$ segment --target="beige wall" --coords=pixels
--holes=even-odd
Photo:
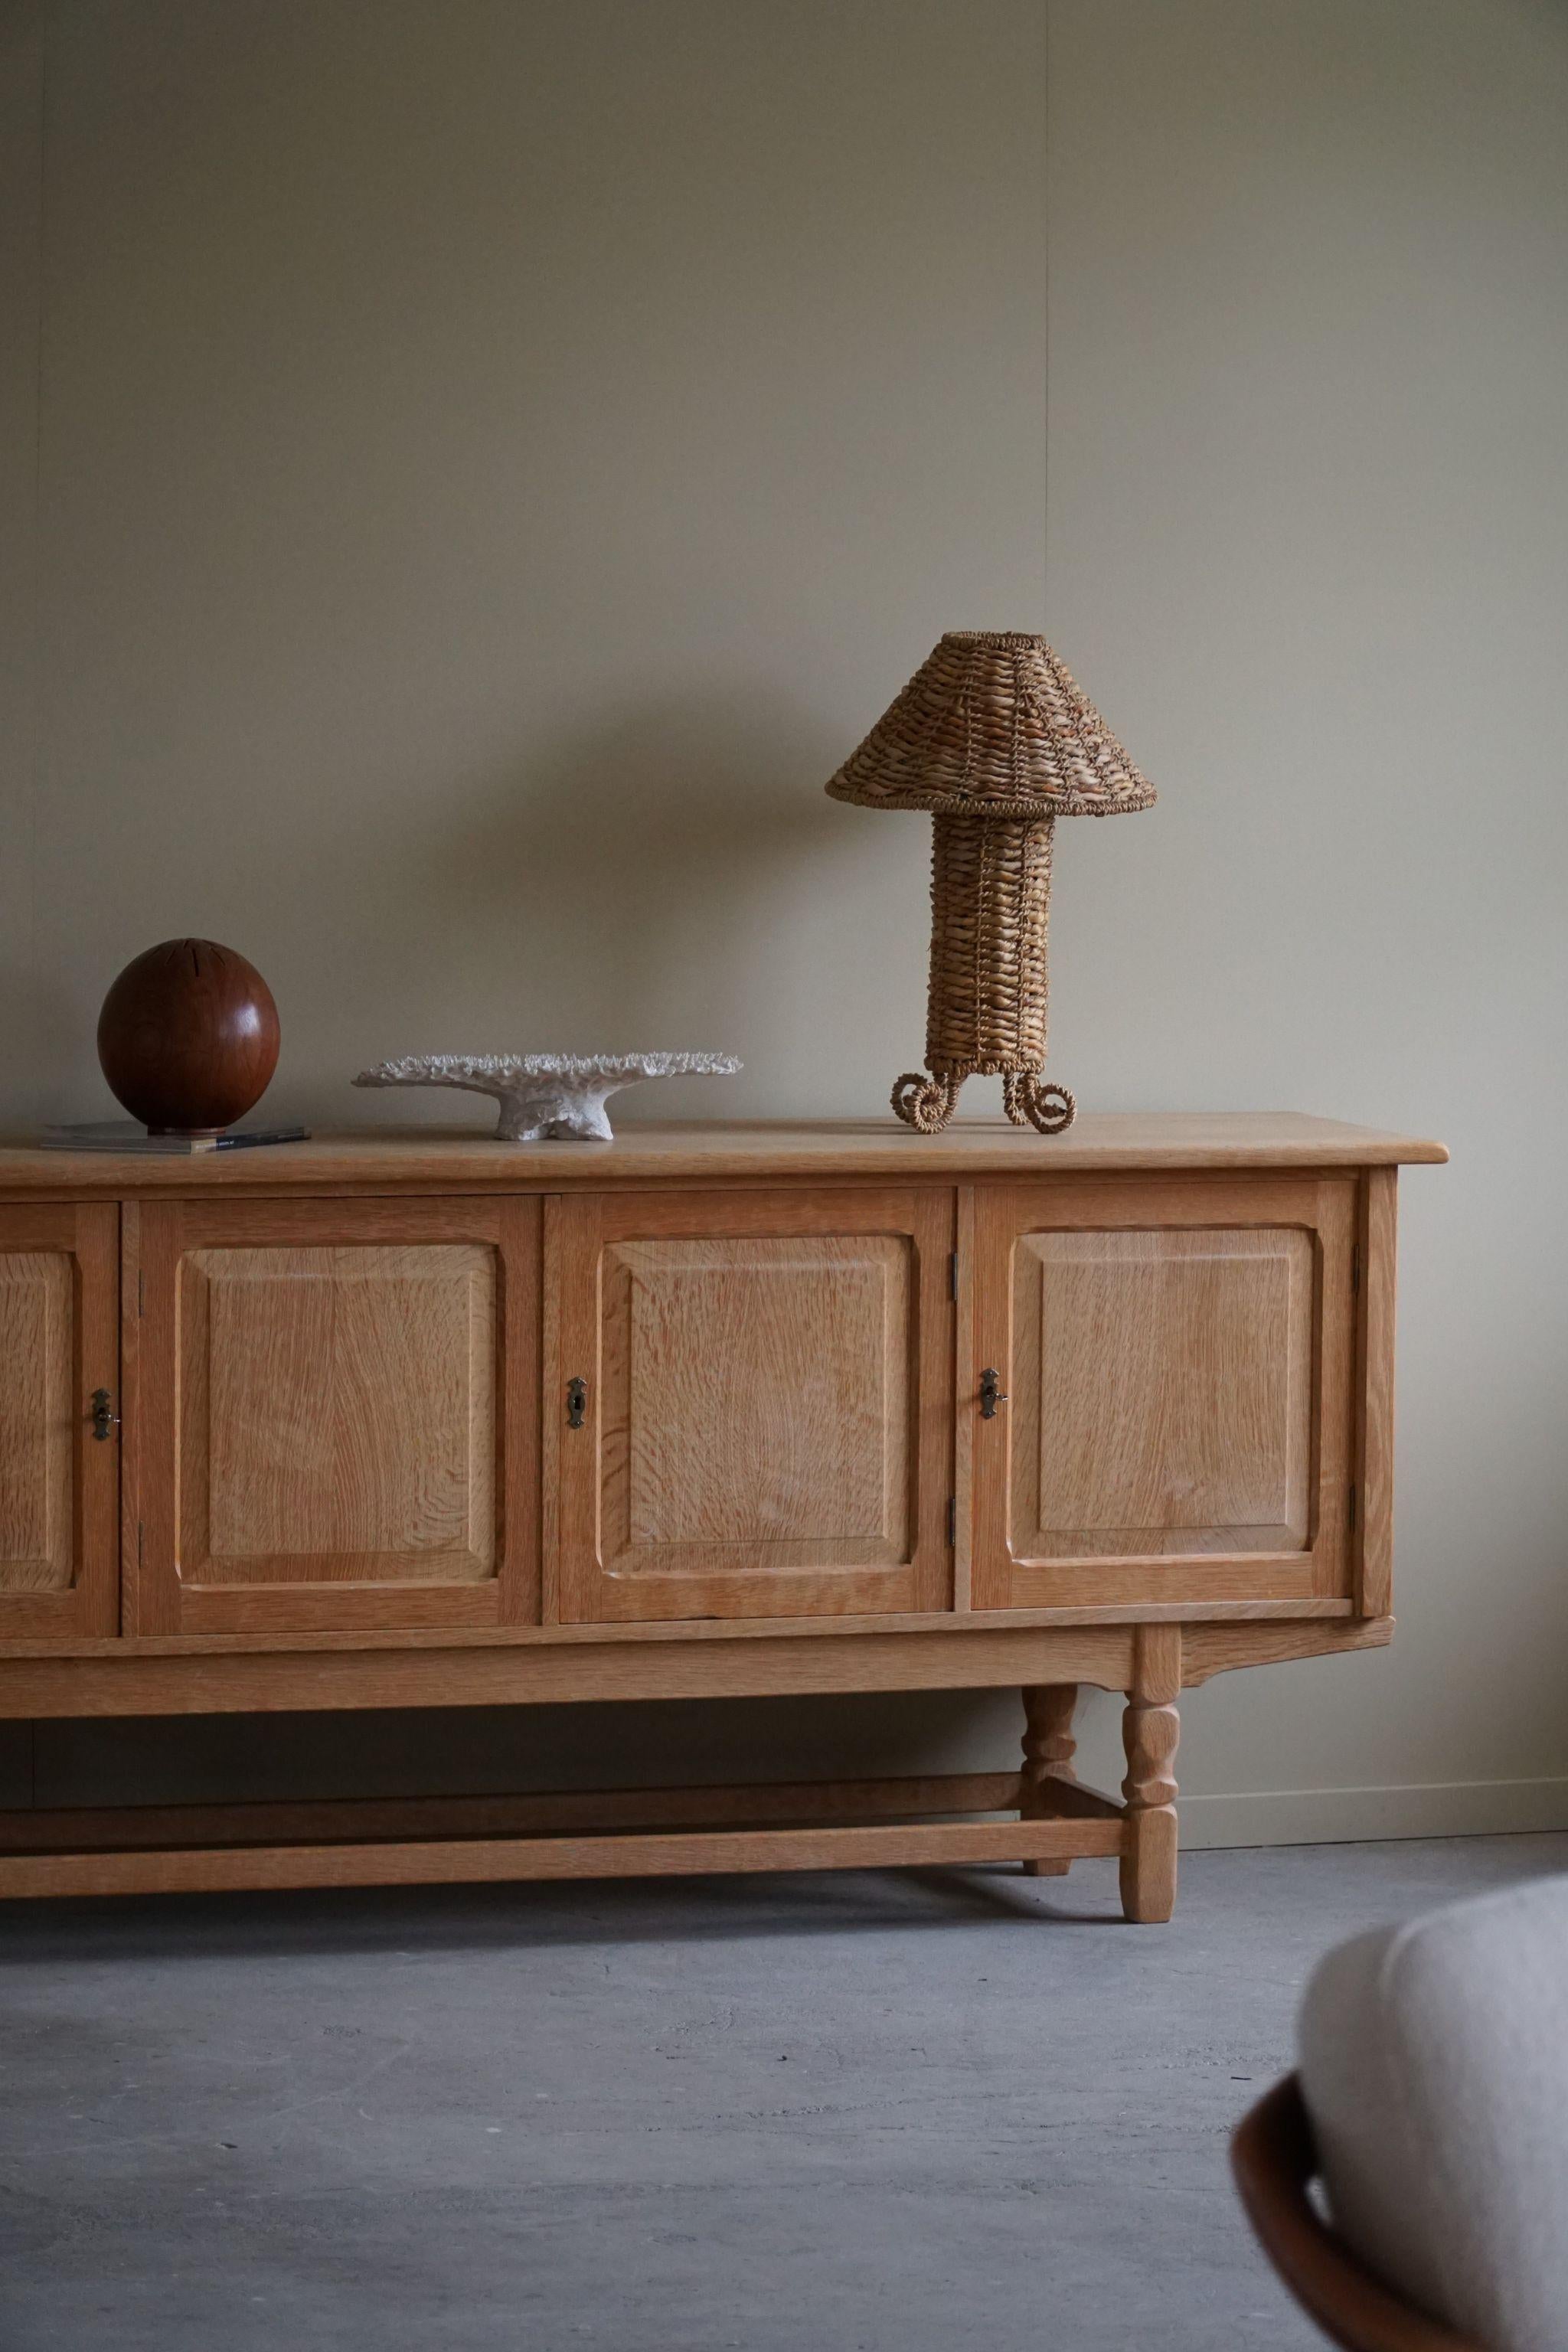
[[[10,14],[5,63],[4,423],[5,841],[0,874],[0,1086],[11,1118],[106,1111],[90,1045],[101,991],[137,948],[183,929],[231,940],[272,979],[286,1043],[270,1108],[342,1122],[386,1109],[343,1088],[361,1063],[400,1049],[700,1042],[741,1052],[742,1081],[666,1097],[672,1110],[872,1112],[921,1041],[925,827],[828,804],[820,783],[944,625],[1045,625],[1163,793],[1147,818],[1067,831],[1058,861],[1053,1068],[1094,1106],[1296,1106],[1442,1132],[1455,1165],[1405,1180],[1398,1643],[1389,1655],[1237,1678],[1194,1698],[1183,1760],[1193,1832],[1217,1838],[1568,1822],[1563,1030],[1563,627],[1568,615],[1568,11],[1545,0],[65,0]],[[517,1769],[715,1769],[737,1759],[1006,1753],[1012,1710],[968,1700],[405,1727],[176,1729],[137,1749],[143,1784],[390,1771],[504,1779]],[[127,1769],[119,1730],[39,1735],[40,1794]]]

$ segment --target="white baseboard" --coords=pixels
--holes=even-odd
[[[1182,1845],[1194,1849],[1568,1831],[1568,1777],[1544,1779],[1182,1797],[1178,1801]]]

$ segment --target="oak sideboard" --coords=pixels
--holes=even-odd
[[[13,1810],[0,1816],[0,1895],[45,1895],[1010,1860],[1054,1874],[1082,1855],[1118,1855],[1128,1916],[1167,1918],[1175,1889],[1178,1696],[1221,1670],[1384,1644],[1390,1637],[1395,1183],[1399,1163],[1442,1161],[1440,1144],[1294,1115],[1088,1117],[1050,1140],[979,1120],[921,1138],[886,1122],[630,1128],[613,1143],[519,1146],[437,1129],[359,1131],[289,1146],[161,1160],[0,1149],[0,1717],[42,1718],[1012,1686],[1024,1695],[1022,1769],[925,1778],[344,1802]],[[1085,1684],[1125,1694],[1126,1781],[1117,1800],[1075,1776],[1073,1705]]]

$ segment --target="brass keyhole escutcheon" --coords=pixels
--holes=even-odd
[[[587,1398],[587,1383],[581,1378],[574,1377],[566,1382],[567,1423],[570,1429],[580,1429],[584,1425]]]
[[[988,1420],[995,1417],[999,1404],[1009,1401],[1007,1393],[1000,1391],[999,1383],[1000,1376],[995,1368],[986,1367],[980,1373],[980,1409],[982,1417]]]
[[[91,1393],[91,1433],[94,1439],[100,1442],[109,1440],[120,1419],[111,1410],[111,1392],[106,1388],[100,1387]]]

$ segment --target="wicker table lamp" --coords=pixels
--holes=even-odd
[[[825,789],[837,799],[873,808],[928,810],[933,814],[932,919],[925,1073],[905,1073],[894,1085],[891,1106],[901,1120],[924,1132],[937,1132],[951,1120],[963,1080],[972,1074],[1001,1074],[1007,1117],[1046,1133],[1061,1131],[1076,1115],[1073,1096],[1043,1077],[1047,1039],[1047,930],[1055,816],[1107,814],[1147,808],[1156,796],[1043,637],[1015,632],[950,632]]]

